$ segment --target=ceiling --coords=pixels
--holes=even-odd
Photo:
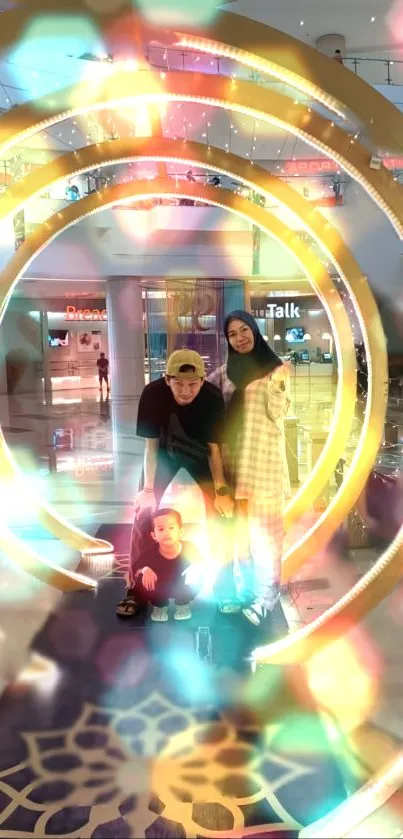
[[[348,32],[347,48],[375,55],[377,43],[392,48],[392,38],[389,22],[394,6],[390,0],[277,0],[233,0],[222,5],[230,11],[256,18],[313,45],[319,35],[331,32]],[[93,33],[84,32],[83,37],[71,38],[67,32],[64,41],[53,37],[42,43],[40,31],[37,36],[17,42],[0,57],[0,109],[6,110],[81,80],[97,81],[112,68],[100,44],[95,42]],[[283,161],[301,158],[318,158],[322,156],[316,149],[285,131],[224,110],[187,102],[166,104],[161,110],[161,128],[163,136],[191,140],[225,149],[247,159],[261,162],[266,161],[269,168],[281,175]],[[40,133],[24,143],[24,149],[19,149],[24,159],[34,164],[42,164],[51,157],[111,137],[137,134],[135,110],[121,112],[100,112],[71,119]],[[166,50],[145,45],[145,53],[150,66],[165,71],[201,71],[205,73],[231,75],[235,65],[228,60],[179,50]],[[305,98],[301,94],[267,77],[262,83],[301,99]],[[251,70],[237,65],[237,74],[249,79]],[[10,5],[10,0],[0,0],[0,13]],[[146,177],[151,169],[149,165],[139,169]],[[8,156],[16,158],[15,149]],[[119,61],[120,56],[114,56],[113,61]]]
[[[401,52],[403,58],[403,6],[400,0],[234,0],[231,4],[225,2],[222,6],[230,11],[265,23],[314,46],[318,37],[325,34],[340,34],[346,37],[346,54],[351,55],[367,55],[371,57],[387,54]]]

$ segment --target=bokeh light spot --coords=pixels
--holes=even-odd
[[[101,58],[105,52],[101,38],[94,24],[84,16],[70,15],[39,15],[28,25],[23,35],[8,54],[9,67],[16,86],[27,91],[27,98],[34,100],[55,90],[59,91],[69,86],[70,81],[77,81],[77,66],[71,59],[77,59],[88,53]],[[80,62],[80,72],[84,72],[87,62]],[[55,72],[49,75],[49,67],[55,68]],[[34,66],[35,72],[31,71]]]
[[[133,687],[143,680],[150,663],[150,657],[141,640],[133,639],[133,633],[112,636],[107,639],[98,652],[96,660],[96,666],[104,682],[109,685],[114,686],[118,684],[120,688]]]
[[[375,705],[381,668],[381,661],[374,648],[364,636],[364,633],[353,630],[348,638],[341,638],[312,657],[306,665],[309,686],[321,709],[329,711],[343,731],[351,731],[363,723],[370,715]]]
[[[209,23],[217,13],[217,0],[206,0],[202,3],[192,3],[187,0],[139,0],[138,4],[145,18],[154,24],[163,25],[197,25]]]
[[[87,659],[97,640],[98,631],[92,617],[84,610],[74,609],[70,609],[60,613],[51,627],[49,631],[49,637],[60,658],[67,660],[83,660]]]

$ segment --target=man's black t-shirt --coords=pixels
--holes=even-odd
[[[196,482],[212,479],[208,460],[208,443],[220,443],[225,409],[222,396],[218,388],[208,382],[204,382],[198,396],[188,405],[179,405],[175,400],[171,390],[163,377],[145,387],[140,399],[137,420],[137,435],[142,438],[159,438],[159,449],[156,479],[155,483],[156,487],[168,484],[180,468],[185,468]]]

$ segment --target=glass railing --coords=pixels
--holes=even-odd
[[[350,70],[371,85],[403,85],[403,61],[401,60],[374,58],[354,57],[346,56],[343,62],[345,67]]]

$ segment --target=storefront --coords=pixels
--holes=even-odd
[[[110,358],[108,338],[108,316],[104,296],[88,297],[66,295],[57,299],[40,300],[12,299],[4,321],[4,340],[6,351],[8,393],[36,392],[47,375],[52,392],[96,389],[98,385],[96,361],[102,351]],[[224,362],[226,355],[226,344],[222,327],[226,315],[230,310],[246,308],[244,280],[200,279],[146,280],[142,290],[145,369],[145,382],[158,378],[164,372],[167,356],[176,349],[185,346],[192,347],[202,355],[208,373]],[[310,375],[328,376],[332,374],[334,360],[332,330],[324,308],[315,294],[267,290],[252,281],[249,285],[251,310],[264,337],[281,357],[292,358],[297,376]]]
[[[43,339],[46,344],[51,381],[53,391],[94,388],[98,386],[98,378],[96,362],[102,351],[108,356],[108,329],[105,299],[92,300],[69,302],[57,311],[47,311],[43,320],[43,328],[45,332]]]
[[[336,362],[331,325],[326,312],[316,295],[278,293],[270,291],[264,294],[251,290],[251,310],[264,337],[281,357],[290,358],[295,366],[295,376],[302,377],[307,375],[331,377]]]
[[[11,300],[2,326],[4,342],[8,394],[37,392],[46,375],[50,380],[53,392],[96,387],[98,383],[96,361],[101,350],[108,355],[108,325],[104,299],[81,299],[72,301],[68,298],[40,300],[16,297]]]
[[[202,279],[188,279],[184,278],[164,281],[147,288],[145,293],[146,351],[146,373],[150,380],[158,378],[165,368],[167,356],[176,349],[186,346],[196,350],[204,358],[207,375],[224,361],[226,356],[226,344],[222,327],[226,314],[232,310],[245,308],[245,284],[243,280]]]

